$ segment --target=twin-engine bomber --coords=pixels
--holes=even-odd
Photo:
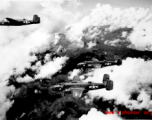
[[[102,68],[107,66],[118,65],[118,66],[122,64],[122,59],[119,58],[114,60],[115,61],[106,61],[108,60],[99,61],[98,59],[94,58],[93,57],[92,61],[85,61],[77,64],[77,68],[83,70],[81,71],[85,72],[89,69],[94,68]]]
[[[114,65],[121,65],[122,64],[122,60],[121,59],[117,59],[113,61],[105,61],[107,60],[100,61],[96,60],[98,59],[94,59],[91,61],[85,61],[77,64],[77,67],[82,67],[86,66],[84,67],[94,66],[95,68],[95,65],[101,65],[101,67],[104,67]]]
[[[39,24],[40,22],[40,17],[37,15],[33,15],[33,20],[22,19],[18,19],[6,18],[4,20],[0,21],[0,25],[3,26],[19,26],[26,25],[35,24]]]
[[[109,80],[109,76],[108,74],[104,74],[103,81],[103,83],[95,83],[90,81],[88,82],[83,82],[81,81],[79,76],[75,76],[73,80],[71,82],[67,82],[51,86],[50,89],[52,89],[54,91],[62,91],[64,93],[71,93],[73,97],[78,98],[79,98],[84,94],[91,90],[102,89],[102,88],[106,88],[107,91],[108,89],[108,91],[113,89],[113,81],[111,80]]]

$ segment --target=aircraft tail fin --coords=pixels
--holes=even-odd
[[[117,55],[115,55],[114,58],[117,64],[117,65],[121,65],[122,63],[122,59]]]
[[[40,17],[37,15],[33,15],[33,22],[36,23],[40,23]]]
[[[109,74],[104,74],[103,77],[103,83],[107,83],[107,82],[110,78]]]

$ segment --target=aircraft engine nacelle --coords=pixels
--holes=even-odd
[[[33,15],[33,22],[36,23],[40,23],[40,17],[37,15]]]

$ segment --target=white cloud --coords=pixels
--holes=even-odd
[[[91,26],[104,26],[109,25],[111,26],[107,29],[111,31],[119,28],[130,27],[128,28],[133,28],[133,31],[129,37],[128,37],[132,44],[135,45],[136,49],[139,49],[139,47],[143,49],[147,47],[148,46],[149,47],[148,50],[152,50],[151,46],[152,44],[151,40],[152,36],[151,34],[152,32],[152,28],[148,26],[152,26],[152,21],[151,23],[152,17],[151,9],[150,8],[144,9],[146,8],[133,8],[135,7],[128,8],[123,10],[119,8],[114,8],[109,5],[110,4],[105,5],[97,4],[95,8],[93,9],[89,15],[85,16],[80,20],[72,24],[70,29],[68,29],[67,34],[68,38],[73,40],[77,40],[78,37],[84,36],[88,39],[93,39],[99,35],[100,33],[100,35],[104,34],[101,29],[92,29],[87,31],[87,33],[83,33],[83,31]],[[98,27],[93,27],[96,28]]]
[[[76,77],[80,72],[80,70],[79,69],[75,69],[71,72],[70,72],[68,77],[69,79],[73,79],[75,75]]]
[[[120,37],[126,38],[127,36],[127,32],[125,30],[123,33],[122,31],[122,36]]]
[[[5,118],[6,111],[10,108],[13,103],[13,101],[11,101],[6,97],[10,94],[12,94],[10,93],[14,91],[14,87],[12,86],[8,87],[4,86],[1,86],[0,89],[0,120],[4,120]]]
[[[54,33],[58,33],[62,32],[66,35],[69,40],[73,42],[69,47],[74,48],[79,47],[83,47],[83,44],[81,40],[84,34],[83,30],[91,26],[111,25],[109,30],[113,30],[122,27],[133,27],[134,30],[128,38],[136,48],[141,47],[145,48],[145,47],[149,46],[149,50],[151,50],[152,29],[148,26],[152,26],[152,15],[150,9],[138,8],[131,8],[123,10],[117,8],[113,8],[109,5],[103,5],[97,4],[95,8],[91,12],[88,16],[83,16],[81,10],[76,9],[82,5],[76,0],[67,1],[61,0],[53,1],[44,1],[30,2],[22,1],[18,2],[14,1],[0,1],[0,18],[10,17],[20,19],[24,18],[31,19],[33,14],[38,14],[41,18],[41,24],[35,25],[25,26],[19,27],[0,27],[0,69],[0,85],[5,84],[10,75],[14,73],[13,69],[16,68],[16,73],[20,73],[24,72],[24,68],[31,68],[30,62],[36,60],[36,56],[29,56],[30,52],[42,52],[50,47],[50,43],[55,40]],[[91,76],[88,80],[96,81],[98,80],[102,81],[103,73],[107,72],[111,75],[111,79],[114,80],[114,90],[108,92],[103,89],[100,93],[98,92],[92,94],[97,95],[102,96],[107,99],[116,99],[118,103],[123,103],[126,105],[131,102],[132,107],[144,108],[143,107],[149,108],[145,104],[151,105],[151,101],[149,98],[151,89],[146,85],[151,83],[151,61],[145,62],[140,59],[126,59],[121,67],[108,67],[104,69],[95,70],[93,79]],[[31,69],[40,69],[40,72],[37,77],[46,77],[50,76],[60,70],[67,59],[66,57],[62,57],[52,61],[48,62],[43,66],[38,62],[36,66]],[[92,39],[100,34],[104,34],[99,29],[95,28],[93,29],[89,29],[88,38]],[[142,104],[136,101],[129,100],[130,94],[135,90],[139,91],[140,95],[138,97],[138,101],[143,100]],[[7,108],[7,109],[11,106],[11,102],[7,101],[3,108]],[[6,94],[2,94],[2,98],[3,96],[5,102],[5,98]],[[112,69],[114,69],[113,73],[108,72]],[[140,85],[142,85],[142,90],[139,89]],[[20,79],[20,81],[27,80],[25,79]],[[6,91],[10,89],[6,87]],[[69,28],[65,30],[66,26]],[[28,79],[28,76],[24,77]],[[46,58],[48,61],[50,60]]]
[[[1,26],[0,29],[0,59],[1,57],[0,64],[1,68],[0,69],[0,77],[1,81],[4,81],[8,79],[10,75],[14,73],[13,69],[16,68],[16,73],[20,73],[24,72],[24,68],[28,68],[31,67],[29,62],[33,61],[37,59],[36,56],[30,56],[30,52],[41,52],[49,48],[52,41],[54,41],[54,33],[63,31],[66,24],[71,22],[78,18],[72,13],[77,10],[75,9],[80,6],[80,3],[75,0],[73,1],[69,1],[59,0],[57,1],[27,1],[29,2],[23,1],[15,1],[1,2],[5,4],[6,4],[1,12],[1,18],[10,17],[15,19],[16,18],[21,19],[25,18],[28,19],[32,19],[32,15],[34,14],[38,14],[39,15],[41,19],[41,23],[36,25],[20,26],[15,27],[11,27]],[[68,5],[76,6],[73,9]],[[68,10],[71,9],[71,11]]]
[[[65,63],[68,58],[66,57],[61,57],[59,58],[60,57],[57,58],[53,61],[51,61],[45,64],[44,66],[40,67],[40,71],[38,75],[37,74],[35,78],[41,78],[48,77],[49,78],[54,74],[61,69],[63,64],[65,64]]]
[[[0,11],[2,11],[7,9],[11,6],[10,5],[9,1],[5,1],[3,0],[1,1],[0,2]]]
[[[78,119],[81,120],[93,120],[94,119],[99,120],[103,119],[104,120],[122,120],[118,115],[117,113],[113,114],[105,114],[101,112],[94,108],[92,108],[88,113],[87,115],[80,116],[82,117]]]
[[[29,82],[34,81],[34,79],[27,75],[26,76],[22,78],[22,77],[17,78],[17,80],[16,81],[20,83],[21,81],[21,83],[24,82]]]
[[[20,74],[24,72],[26,68],[30,68],[31,66],[30,62],[33,61],[37,60],[37,57],[33,55],[32,57],[30,54],[32,52],[41,52],[49,48],[50,47],[50,43],[54,40],[54,33],[58,32],[62,32],[64,30],[64,26],[77,18],[79,15],[75,16],[73,13],[79,5],[79,3],[75,1],[65,1],[62,0],[58,1],[22,1],[0,1],[0,18],[1,20],[7,17],[13,18],[16,19],[23,19],[23,18],[31,20],[34,14],[38,14],[39,15],[41,19],[41,23],[39,24],[30,25],[24,26],[14,26],[16,27],[11,26],[7,27],[8,26],[0,26],[0,82],[0,86],[3,86],[7,84],[7,81],[10,76],[11,75],[15,73]],[[47,69],[37,62],[36,66],[32,67],[32,69],[35,69],[42,68],[41,75],[46,75],[53,74],[59,70],[62,66],[61,64],[64,63],[65,57],[61,58],[58,58],[57,62],[54,62],[53,67],[55,68],[52,68],[52,64],[48,62],[48,69]],[[5,113],[11,106],[12,102],[6,99],[6,91],[10,91],[8,87],[5,87],[5,91],[1,87],[0,89],[2,93],[0,93],[1,98],[0,103],[0,119],[3,119],[5,117]],[[25,82],[33,80],[28,76],[23,77],[25,78],[18,78],[19,83],[20,82]],[[72,5],[74,10],[69,11],[70,7],[71,6],[65,6],[70,4]],[[43,74],[43,70],[47,70],[47,74]]]
[[[92,47],[96,46],[96,43],[91,41],[88,43],[88,49],[92,48]]]
[[[108,100],[111,99],[115,99],[117,104],[123,104],[130,108],[130,109],[134,108],[141,109],[143,108],[150,109],[152,108],[152,100],[150,99],[152,87],[151,89],[149,85],[152,84],[152,80],[151,82],[152,77],[151,73],[152,67],[152,61],[148,61],[146,62],[142,59],[138,59],[126,58],[128,59],[124,60],[122,65],[118,67],[119,66],[107,67],[102,69],[98,69],[93,72],[93,77],[89,77],[86,81],[100,82],[101,83],[103,79],[103,74],[108,74],[110,75],[110,79],[113,80],[114,84],[114,86],[113,90],[109,91],[107,91],[104,89],[97,90],[89,92],[93,95],[91,96],[98,96],[103,97]],[[130,100],[131,94],[135,92],[139,92],[139,96],[138,96],[137,100]],[[113,70],[113,72],[110,71]]]
[[[148,26],[151,26],[152,24],[152,22],[151,22],[152,18],[151,19],[151,20],[147,21],[140,22],[139,24],[134,27],[134,29],[133,33],[130,33],[132,34],[128,37],[130,41],[131,41],[133,45],[135,45],[136,48],[140,48],[145,49],[147,47],[149,47],[148,51],[149,49],[151,52],[152,48],[152,39],[151,41],[152,37],[152,33],[151,35],[152,31],[152,28]]]

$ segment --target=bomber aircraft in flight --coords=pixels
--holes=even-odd
[[[103,81],[103,83],[97,83],[89,81],[90,82],[83,82],[81,81],[79,76],[75,76],[72,81],[58,84],[51,86],[50,89],[52,89],[54,91],[61,91],[65,94],[66,93],[71,93],[73,97],[78,98],[83,97],[81,96],[91,90],[102,89],[102,88],[106,88],[107,91],[108,89],[108,91],[113,89],[113,81],[111,80],[109,80],[109,76],[108,74],[104,74]]]
[[[40,17],[37,15],[33,15],[33,20],[21,19],[5,18],[4,20],[0,21],[0,26],[20,26],[34,24],[39,24],[40,22]]]
[[[94,58],[90,61],[84,61],[77,64],[77,68],[80,69],[85,72],[87,70],[90,68],[100,68],[108,66],[117,65],[121,65],[122,64],[122,60],[119,58],[112,61],[102,60],[104,61],[99,61],[98,59]]]

